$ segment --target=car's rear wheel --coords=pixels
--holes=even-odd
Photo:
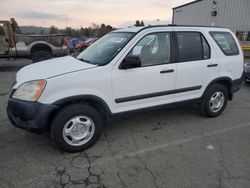
[[[220,115],[224,110],[227,104],[228,100],[228,91],[226,87],[220,84],[215,84],[209,88],[204,96],[201,105],[200,103],[200,108],[203,115],[209,117],[216,117]]]
[[[64,151],[71,152],[77,152],[85,150],[92,146],[98,139],[101,134],[102,129],[103,125],[101,117],[97,111],[93,108],[87,105],[72,105],[65,108],[58,113],[55,118],[52,124],[51,131],[51,137],[54,142],[58,147]]]
[[[33,63],[39,62],[44,60],[51,59],[52,56],[51,55],[48,51],[38,51],[34,52],[32,59]]]

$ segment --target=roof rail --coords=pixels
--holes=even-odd
[[[146,26],[142,28],[138,31],[136,32],[138,33],[146,29],[152,28],[163,27],[195,27],[193,28],[197,27],[201,27],[216,28],[227,28],[225,27],[217,26],[213,26],[197,25],[181,25],[171,24],[168,24],[164,25],[152,25]]]

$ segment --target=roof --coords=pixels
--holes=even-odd
[[[139,31],[144,28],[146,27],[144,26],[137,27],[133,26],[134,27],[129,27],[116,30],[112,31],[115,32],[131,32],[135,33]]]
[[[171,9],[174,9],[172,10],[176,9],[187,6],[193,4],[197,3],[203,0],[196,0],[191,2],[175,7]]]
[[[204,28],[215,29],[228,29],[224,27],[214,26],[206,26],[200,25],[202,26],[196,25],[180,25],[171,24],[167,25],[154,25],[150,26],[136,27],[131,27],[115,30],[111,32],[125,32],[138,33],[143,30],[154,28],[164,28],[168,27],[171,28],[169,27],[182,28],[202,28],[206,29]]]

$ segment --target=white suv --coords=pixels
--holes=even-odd
[[[232,100],[234,92],[240,89],[243,70],[243,55],[236,37],[229,29],[222,28],[175,26],[152,26],[150,27],[140,27],[117,30],[106,35],[84,51],[76,59],[69,56],[45,61],[25,67],[18,72],[8,104],[7,110],[9,118],[15,126],[31,131],[40,132],[50,131],[52,139],[58,147],[66,151],[73,152],[85,150],[95,143],[100,135],[105,121],[118,114],[173,105],[180,103],[199,103],[202,114],[209,117],[215,117],[222,113],[227,104],[228,100]]]

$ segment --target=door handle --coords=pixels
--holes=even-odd
[[[217,64],[211,64],[207,65],[207,67],[217,67],[219,65]]]
[[[161,74],[170,73],[174,72],[174,69],[166,69],[168,70],[164,70],[160,71]]]

